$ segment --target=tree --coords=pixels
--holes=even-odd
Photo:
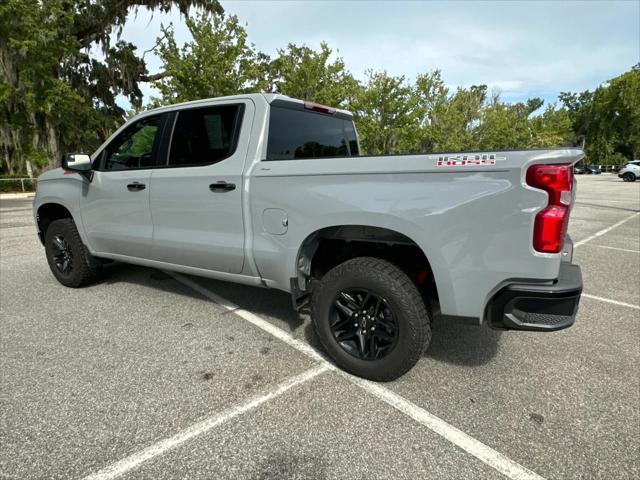
[[[413,90],[418,125],[418,129],[416,151],[434,151],[437,145],[442,143],[440,126],[441,118],[445,114],[449,91],[441,77],[441,73],[438,69],[428,73],[418,75]]]
[[[351,105],[354,114],[362,148],[365,153],[374,155],[406,152],[412,150],[416,142],[418,126],[417,112],[412,89],[403,76],[399,77],[389,76],[386,71],[376,72],[369,70],[367,74],[368,79],[366,84],[360,88]]]
[[[482,108],[486,98],[487,90],[486,85],[474,85],[468,88],[458,88],[454,94],[448,97],[446,101],[441,103],[435,111],[433,120],[431,125],[433,146],[434,151],[460,151],[477,149],[477,141],[474,131],[480,119]]]
[[[495,91],[490,101],[481,111],[481,119],[476,129],[477,145],[480,150],[511,149],[523,148],[531,145],[533,135],[531,115],[543,105],[544,101],[539,98],[528,99],[525,103],[521,102],[510,104],[501,102],[499,93]]]
[[[342,59],[338,58],[331,62],[332,51],[324,41],[320,46],[320,51],[316,51],[304,45],[300,46],[289,44],[286,49],[278,49],[278,57],[274,59],[271,65],[271,90],[296,98],[307,100],[335,107],[347,107],[353,99],[358,89],[358,83],[346,69]]]
[[[528,119],[517,105],[511,105],[499,102],[495,102],[488,106],[482,111],[481,120],[476,130],[477,144],[479,150],[512,149],[522,148],[529,143],[530,136]]]
[[[152,82],[161,92],[155,103],[167,103],[248,92],[275,92],[353,111],[364,152],[376,154],[440,151],[491,150],[531,146],[550,147],[571,143],[578,146],[585,137],[587,156],[601,164],[640,155],[640,64],[590,92],[560,94],[564,108],[551,105],[538,115],[543,100],[536,98],[513,104],[502,102],[497,93],[488,98],[485,84],[450,90],[444,83],[438,69],[418,76],[414,84],[388,73],[368,71],[365,83],[359,84],[325,42],[316,50],[304,45],[289,44],[272,60],[248,42],[246,30],[234,15],[226,18],[217,0],[3,0],[0,4],[0,168],[11,173],[25,171],[27,161],[41,168],[54,165],[62,151],[91,151],[126,117],[144,108],[140,82]],[[175,5],[185,17],[192,39],[184,45],[178,45],[171,24],[155,45],[164,67],[160,72],[149,74],[144,58],[134,45],[119,38],[129,13],[142,7],[165,13]],[[117,104],[117,98],[125,97],[132,107],[127,113]],[[190,7],[200,7],[200,15],[193,19],[186,17]]]
[[[578,143],[584,136],[586,153],[591,162],[602,164],[619,163],[620,158],[632,159],[640,157],[640,64],[637,64],[629,71],[604,83],[592,92],[586,91],[579,94],[564,92],[559,96],[568,112],[576,138]]]
[[[225,18],[224,14],[204,14],[195,19],[187,19],[186,24],[193,39],[179,48],[176,42],[172,25],[163,29],[163,36],[158,41],[158,52],[163,64],[163,77],[153,83],[163,96],[156,103],[171,103],[250,92],[265,91],[268,87],[269,57],[263,53],[257,52],[254,45],[248,43],[246,30],[239,22],[236,16]]]
[[[595,90],[591,111],[591,119],[587,133],[588,153],[594,160],[599,159],[607,161],[617,152],[628,158],[640,156],[640,63],[628,72],[613,79]]]
[[[150,77],[143,58],[137,54],[135,45],[118,39],[130,11],[141,7],[164,12],[176,5],[183,15],[193,6],[220,13],[222,9],[217,0],[4,0],[0,5],[0,61],[2,74],[0,78],[0,148],[3,168],[10,172],[25,171],[25,160],[34,162],[41,167],[55,164],[62,150],[91,150],[123,119],[124,112],[116,103],[117,96],[123,95],[137,108],[143,101],[138,83],[158,78],[162,73]],[[117,41],[112,44],[114,34]]]
[[[553,148],[565,146],[570,146],[574,137],[571,120],[568,111],[563,108],[559,108],[555,105],[549,105],[541,115],[535,116],[530,119],[530,123],[531,137],[528,143],[527,147],[544,148]]]

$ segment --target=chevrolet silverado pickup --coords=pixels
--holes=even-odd
[[[116,261],[290,292],[294,307],[309,309],[318,338],[334,362],[346,371],[370,379],[384,381],[396,378],[411,369],[430,343],[433,318],[513,330],[552,331],[573,325],[582,289],[581,269],[572,263],[572,243],[566,232],[575,193],[573,166],[584,154],[574,148],[372,156],[362,155],[351,113],[274,94],[249,94],[184,103],[146,111],[128,121],[91,155],[70,153],[62,157],[62,167],[42,174],[33,207],[37,228],[53,276],[66,287],[80,287],[92,281],[106,263]]]

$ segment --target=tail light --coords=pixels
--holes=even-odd
[[[549,165],[534,165],[527,170],[526,179],[527,184],[535,188],[541,189],[547,192],[549,199],[547,207],[538,213],[535,219],[533,238],[533,246],[536,251],[546,253],[557,253],[562,250],[567,229],[572,199],[573,173],[571,165],[563,165],[551,164]]]

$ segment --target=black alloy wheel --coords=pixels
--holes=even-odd
[[[366,360],[378,360],[389,354],[397,344],[399,332],[399,326],[396,317],[388,303],[384,298],[367,289],[346,289],[337,294],[330,312],[330,326],[332,334],[340,346],[349,354],[359,359]]]
[[[75,224],[71,218],[62,218],[51,222],[46,228],[44,241],[46,257],[51,271],[55,278],[62,284],[68,287],[77,288],[89,284],[97,278],[99,267],[97,260],[90,255],[83,243]]]
[[[52,247],[53,251],[53,261],[59,272],[65,275],[70,274],[73,268],[73,253],[69,245],[63,235],[59,234],[53,237]]]
[[[431,317],[422,294],[406,272],[387,260],[373,257],[355,257],[335,266],[314,283],[311,297],[311,315],[316,334],[329,357],[340,367],[348,372],[370,380],[383,381],[393,380],[404,374],[415,365],[428,345],[431,337]]]

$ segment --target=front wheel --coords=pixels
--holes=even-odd
[[[361,257],[346,261],[332,269],[315,285],[312,295],[312,319],[319,338],[330,357],[344,370],[370,380],[387,381],[398,378],[414,366],[428,345],[431,337],[431,320],[421,294],[408,276],[395,265],[385,260],[369,257]]]
[[[623,175],[623,180],[629,182],[633,182],[637,179],[636,178],[635,174],[631,172],[628,172]]]
[[[53,274],[59,282],[65,286],[75,288],[81,287],[94,281],[97,275],[98,269],[89,265],[89,255],[81,239],[74,222],[69,217],[51,222],[46,231],[45,240],[45,250],[48,263]]]

